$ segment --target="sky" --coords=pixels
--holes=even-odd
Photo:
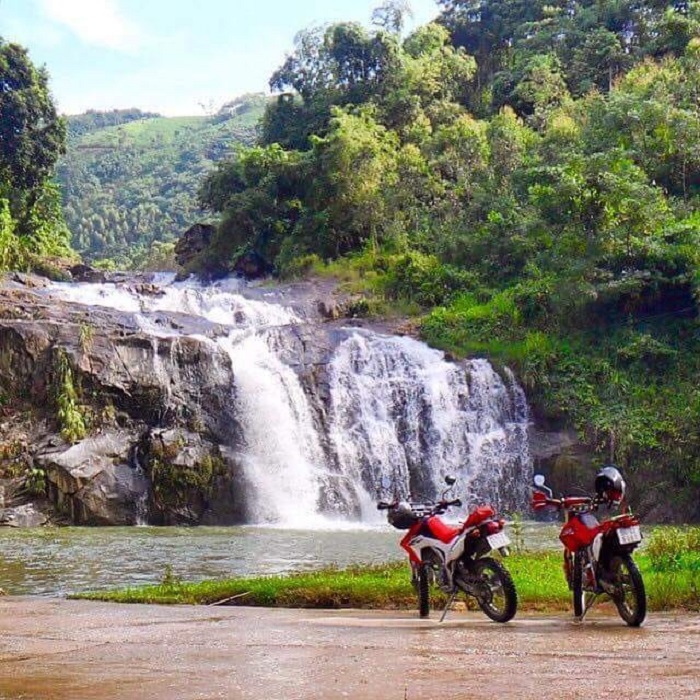
[[[167,0],[0,0],[0,36],[7,41],[16,41],[28,48],[33,62],[48,68],[52,93],[62,114],[76,114],[89,109],[138,108],[167,115],[192,115],[209,113],[242,93],[268,91],[268,78],[294,48],[294,37],[300,29],[335,21],[358,21],[367,24],[373,10],[382,0]],[[409,0],[414,16],[410,26],[425,24],[439,12],[434,0]]]

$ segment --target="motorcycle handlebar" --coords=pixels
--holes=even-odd
[[[567,509],[585,506],[589,506],[596,510],[600,504],[598,497],[568,496],[562,496],[557,499],[546,496],[537,502],[533,498],[533,504],[535,507],[554,506],[561,509]]]
[[[381,501],[377,503],[377,509],[380,510],[388,510],[396,506],[393,504]]]
[[[419,507],[431,508],[436,512],[440,511],[452,506],[459,507],[462,505],[462,500],[458,498],[451,501],[442,501],[432,506],[426,503],[424,507],[419,504]],[[391,503],[381,501],[377,503],[377,510],[389,510],[396,507],[399,503],[395,502]]]

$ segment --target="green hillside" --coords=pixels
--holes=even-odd
[[[62,191],[65,220],[72,234],[73,247],[88,260],[112,259],[120,266],[144,266],[150,259],[162,257],[173,247],[160,245],[171,243],[189,226],[202,217],[196,202],[197,191],[205,174],[210,171],[214,163],[231,154],[241,145],[251,145],[255,139],[257,123],[264,109],[266,98],[261,95],[249,95],[230,103],[214,116],[166,117],[129,110],[94,112],[69,117],[67,154],[59,162],[57,176]]]

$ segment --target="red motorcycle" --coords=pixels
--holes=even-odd
[[[545,478],[542,474],[535,475],[532,507],[538,511],[553,506],[564,513],[564,523],[560,533],[560,539],[564,546],[564,571],[570,589],[573,593],[574,613],[577,619],[582,620],[599,595],[606,594],[613,600],[621,617],[629,626],[636,627],[641,625],[646,615],[646,595],[642,577],[631,555],[642,541],[639,520],[631,512],[625,500],[626,483],[616,466],[607,465],[597,474],[595,482],[596,496],[563,496],[557,499],[553,498],[552,490],[545,486]],[[619,505],[622,513],[601,522],[593,515],[603,504],[609,507]]]
[[[396,500],[391,503],[380,501],[377,506],[379,510],[387,510],[388,520],[395,528],[408,531],[399,544],[407,553],[412,567],[413,583],[418,593],[419,614],[421,618],[429,617],[429,590],[431,585],[436,585],[449,596],[441,621],[459,592],[474,597],[481,610],[491,619],[497,622],[507,622],[515,615],[517,607],[517,594],[510,574],[499,561],[488,555],[495,549],[506,557],[510,541],[504,531],[505,519],[496,519],[494,509],[488,505],[480,506],[470,513],[465,522],[455,527],[439,518],[449,507],[462,505],[459,499],[445,500],[446,493],[455,483],[454,477],[448,476],[446,480],[448,488],[437,503],[420,503]]]

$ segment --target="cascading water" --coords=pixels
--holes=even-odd
[[[286,326],[301,327],[304,321],[289,307],[246,298],[237,280],[209,286],[163,279],[145,293],[133,287],[110,284],[55,285],[49,293],[77,303],[110,307],[133,314],[138,328],[151,338],[157,352],[158,337],[182,335],[177,323],[163,324],[163,317],[185,314],[211,322],[224,331],[213,341],[193,333],[200,341],[214,343],[230,358],[232,374],[231,410],[240,431],[230,448],[245,477],[246,509],[250,522],[302,527],[317,526],[325,517],[376,521],[375,491],[383,476],[389,476],[402,496],[436,497],[447,473],[459,476],[460,494],[468,502],[492,500],[504,511],[518,508],[526,503],[530,466],[527,437],[527,402],[511,374],[504,381],[485,359],[458,364],[445,361],[444,355],[413,339],[376,334],[368,330],[338,329],[320,378],[302,377],[290,364],[283,335],[275,331]],[[154,372],[167,372],[167,366],[155,351]]]
[[[240,457],[249,487],[248,513],[253,523],[281,522],[288,526],[305,526],[317,519],[320,477],[326,466],[325,458],[311,408],[296,373],[281,361],[270,346],[270,337],[266,334],[252,334],[242,338],[235,333],[218,342],[231,358],[236,391],[236,413],[243,430],[240,451]]]
[[[472,360],[464,366],[445,361],[443,354],[409,338],[389,337],[366,332],[356,332],[338,347],[331,365],[331,437],[341,472],[349,476],[356,489],[363,513],[367,518],[374,507],[374,492],[383,477],[388,477],[400,496],[433,497],[441,491],[445,474],[459,476],[461,490],[473,501],[491,500],[503,508],[514,509],[524,502],[529,462],[527,435],[527,406],[514,399],[514,387],[508,388],[486,360]]]

